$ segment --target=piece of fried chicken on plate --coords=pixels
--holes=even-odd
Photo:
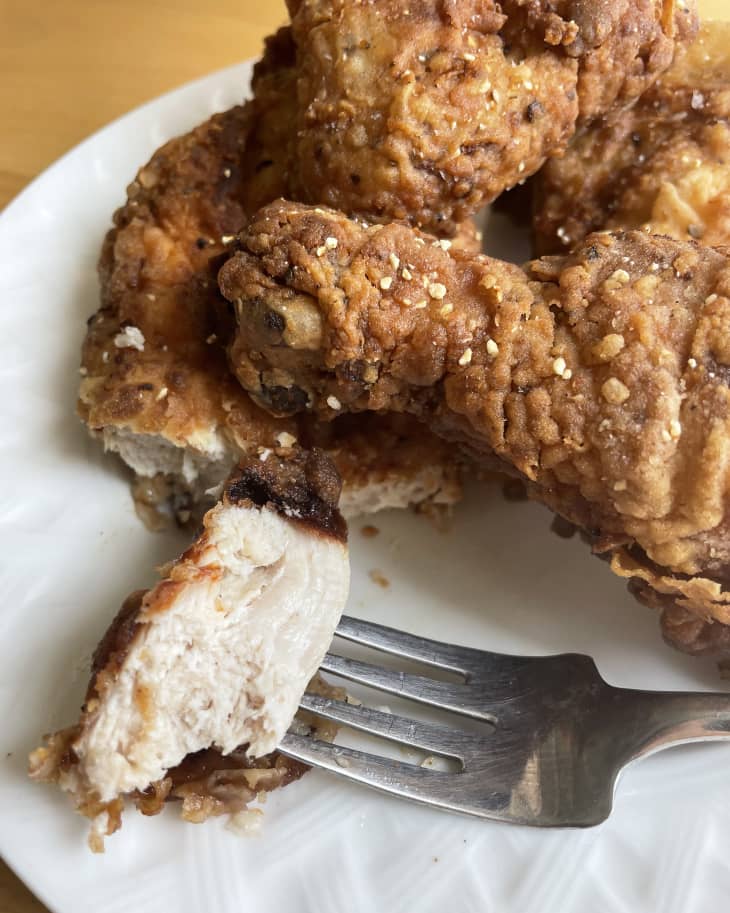
[[[617,574],[629,578],[641,599],[664,609],[674,606],[695,622],[672,638],[688,651],[727,651],[730,597],[727,569],[730,563],[730,258],[729,253],[638,231],[593,234],[567,256],[534,261],[527,270],[485,257],[446,251],[415,230],[396,224],[372,231],[338,213],[280,201],[261,211],[240,237],[240,248],[220,271],[221,289],[236,308],[239,330],[230,355],[240,381],[263,407],[277,412],[270,384],[290,386],[290,401],[328,418],[350,411],[407,411],[486,466],[514,473],[526,482],[529,494],[583,530]],[[315,253],[324,236],[338,240],[323,258]]]
[[[715,246],[730,245],[730,22],[706,22],[692,45],[678,47],[672,67],[623,115],[608,123],[597,123],[579,132],[564,157],[551,160],[534,181],[534,225],[537,248],[540,253],[563,252],[594,230],[606,228],[636,228]]]
[[[100,259],[101,307],[90,319],[83,348],[79,408],[82,419],[108,450],[118,453],[136,474],[136,503],[152,524],[160,522],[158,505],[171,502],[181,520],[198,513],[241,456],[297,441],[328,448],[345,482],[341,507],[345,515],[421,503],[449,504],[459,499],[461,466],[453,451],[414,421],[385,416],[344,422],[321,431],[310,419],[275,420],[253,403],[229,370],[224,346],[234,323],[216,283],[217,262],[250,213],[250,208],[286,186],[287,166],[276,125],[286,121],[286,109],[278,111],[282,120],[264,121],[261,114],[290,96],[291,42],[285,29],[268,42],[266,55],[255,71],[253,101],[219,115],[159,149],[130,186],[127,203],[117,212]],[[469,224],[462,233],[464,249],[476,249],[475,229]]]
[[[538,170],[546,158],[564,150],[579,125],[614,114],[633,102],[669,66],[676,45],[692,37],[697,26],[694,0],[590,0],[417,0],[411,4],[393,0],[289,0],[298,72],[290,198],[325,204],[372,221],[404,219],[435,233],[453,234],[459,222]]]

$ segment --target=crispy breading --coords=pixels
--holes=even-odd
[[[229,370],[224,347],[233,324],[225,302],[219,294],[215,277],[219,258],[253,206],[284,190],[288,166],[277,131],[262,122],[261,112],[282,95],[291,59],[291,43],[284,29],[267,44],[267,55],[255,71],[255,101],[221,114],[162,147],[139,172],[105,242],[100,264],[102,305],[91,319],[83,349],[79,411],[86,424],[146,478],[162,465],[175,476],[174,494],[189,488],[180,504],[189,516],[189,502],[222,480],[237,457],[260,447],[276,448],[291,438],[315,443],[324,436],[346,483],[342,506],[347,513],[426,500],[448,503],[458,499],[460,468],[453,451],[413,421],[372,416],[355,429],[350,422],[320,434],[310,420],[276,420],[252,403]],[[465,249],[478,247],[475,228],[470,222],[459,236]]]
[[[536,171],[549,156],[564,149],[578,125],[631,103],[670,64],[675,44],[692,35],[696,28],[695,0],[679,3],[674,0],[502,0],[416,0],[407,4],[396,0],[298,0],[289,3],[297,52],[298,81],[297,132],[293,151],[296,162],[291,198],[326,204],[371,220],[406,219],[433,232],[453,233],[455,224]]]
[[[526,479],[530,494],[587,532],[615,572],[703,619],[730,624],[728,507],[730,503],[730,259],[725,252],[638,232],[593,234],[569,256],[534,261],[525,272],[507,263],[447,250],[401,224],[368,230],[339,214],[278,201],[258,214],[240,238],[240,247],[219,273],[223,294],[235,304],[240,329],[230,355],[240,381],[262,405],[286,414],[307,407],[327,419],[346,411],[389,410],[410,412],[469,453]],[[324,236],[337,239],[336,247],[317,257]]]
[[[636,104],[613,122],[592,124],[577,135],[565,156],[550,161],[535,180],[535,235],[539,253],[562,252],[594,230],[604,228],[638,228],[716,246],[730,244],[730,22],[705,22],[695,42],[679,48],[673,65]]]

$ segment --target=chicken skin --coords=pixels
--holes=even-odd
[[[730,23],[707,22],[692,45],[679,47],[673,64],[631,109],[609,122],[599,122],[580,131],[564,157],[551,160],[535,180],[535,234],[538,253],[563,252],[592,231],[604,228],[639,228],[685,240],[693,239],[712,246],[730,245]]]
[[[619,575],[629,578],[644,601],[687,611],[700,623],[730,624],[728,505],[730,501],[730,348],[730,259],[726,253],[640,232],[593,234],[569,256],[532,262],[526,271],[492,259],[455,252],[402,224],[367,228],[341,215],[280,201],[260,212],[239,239],[240,248],[220,271],[221,291],[235,305],[240,330],[229,355],[240,382],[262,406],[283,414],[307,409],[325,418],[360,410],[409,412],[486,464],[516,474],[527,482],[530,494],[582,529]],[[700,650],[698,631],[685,630],[684,646]]]
[[[372,221],[407,220],[434,233],[453,236],[456,224],[539,169],[547,157],[564,150],[578,126],[617,112],[636,99],[670,64],[676,44],[692,37],[697,26],[694,0],[592,0],[417,0],[408,4],[393,0],[289,0],[297,63],[297,98],[291,198],[325,204]]]
[[[281,137],[262,115],[290,93],[292,51],[287,29],[267,43],[267,52],[254,73],[254,101],[218,115],[159,149],[129,187],[127,203],[117,212],[100,260],[101,306],[91,318],[83,348],[79,408],[82,419],[109,450],[119,453],[137,474],[137,507],[150,517],[147,505],[170,499],[179,518],[197,516],[210,499],[204,493],[219,486],[240,457],[287,441],[325,447],[336,463],[345,483],[341,507],[347,515],[428,502],[450,504],[460,496],[460,467],[451,450],[412,419],[373,416],[320,429],[312,420],[276,420],[252,403],[228,368],[225,347],[234,324],[215,281],[219,259],[254,208],[287,189],[287,158],[281,155]],[[479,249],[471,222],[462,234],[465,249]]]

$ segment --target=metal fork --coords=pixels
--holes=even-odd
[[[453,713],[454,725],[417,720],[308,693],[303,696],[300,707],[337,723],[462,763],[460,772],[432,769],[288,732],[281,744],[281,752],[306,763],[397,796],[447,810],[524,825],[545,826],[593,826],[609,816],[618,774],[633,760],[677,744],[715,739],[730,739],[730,693],[652,692],[611,687],[602,679],[591,657],[578,654],[532,657],[513,656],[450,645],[344,616],[335,634],[349,641],[460,675],[464,680],[453,684],[420,675],[390,670],[328,652],[320,669],[348,680]],[[493,725],[478,733],[459,726],[459,717],[467,717]]]

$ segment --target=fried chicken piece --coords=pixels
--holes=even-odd
[[[592,231],[604,228],[641,228],[680,239],[694,239],[713,246],[730,245],[730,22],[706,22],[692,45],[679,47],[673,65],[636,104],[610,123],[599,122],[580,131],[564,157],[551,160],[535,180],[535,236],[539,253],[563,252]]]
[[[302,768],[271,756],[291,724],[304,691],[327,651],[347,598],[349,583],[347,529],[337,507],[341,484],[333,465],[322,453],[297,451],[285,460],[271,454],[265,461],[255,457],[240,465],[227,482],[222,500],[206,514],[202,531],[190,548],[164,571],[163,579],[149,592],[130,595],[94,655],[92,678],[77,726],[51,736],[31,757],[31,776],[58,784],[73,795],[78,809],[93,820],[91,848],[102,849],[102,838],[120,826],[124,797],[132,796],[146,813],[156,811],[171,793],[188,801],[186,811],[200,821],[203,810],[238,812],[261,789],[271,789],[301,774]],[[222,782],[227,777],[228,794],[215,790]]]
[[[436,233],[453,234],[456,225],[504,191],[536,172],[548,156],[563,151],[578,125],[623,107],[643,92],[670,63],[676,42],[692,36],[696,29],[695,0],[557,0],[420,0],[404,4],[397,0],[289,0],[294,40],[297,47],[298,99],[291,198],[329,205],[376,222],[403,218]]]
[[[728,507],[730,503],[730,261],[727,253],[641,232],[593,234],[569,256],[535,261],[526,273],[509,263],[447,251],[402,224],[367,229],[341,215],[280,201],[260,212],[240,238],[240,248],[220,271],[222,293],[235,304],[240,330],[230,355],[241,384],[266,408],[286,412],[307,407],[327,419],[351,410],[407,410],[487,465],[513,472],[528,482],[529,493],[591,536],[595,551],[607,558],[615,572],[632,580],[646,602],[655,598],[723,625],[730,623]],[[325,236],[338,241],[323,257],[315,254]],[[271,385],[291,391],[274,402]]]
[[[287,180],[279,118],[263,120],[262,113],[289,96],[291,45],[286,29],[269,41],[266,56],[255,72],[255,101],[215,116],[188,134],[163,145],[130,186],[128,202],[116,214],[100,262],[102,306],[90,320],[83,348],[79,411],[83,420],[109,450],[119,453],[137,474],[136,499],[140,511],[157,522],[157,501],[170,501],[183,521],[198,503],[207,503],[205,492],[221,484],[240,455],[298,440],[317,445],[322,439],[311,420],[274,420],[251,402],[228,368],[224,346],[234,324],[215,283],[218,259],[253,207],[283,191]],[[460,498],[460,467],[451,450],[415,422],[372,417],[358,428],[327,429],[325,446],[330,450],[346,483],[341,509],[347,514],[385,507],[403,507],[426,500],[449,504]],[[464,250],[479,248],[475,228],[470,223],[461,234]]]

